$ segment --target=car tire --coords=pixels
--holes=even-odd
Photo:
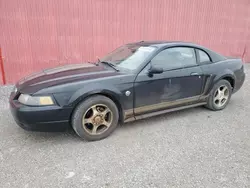
[[[85,100],[78,105],[74,111],[72,118],[72,126],[75,131],[79,136],[85,140],[90,141],[94,141],[103,139],[109,136],[116,128],[118,124],[119,117],[119,113],[118,109],[116,105],[111,99],[101,95],[97,95],[90,97]]]
[[[211,110],[216,111],[224,109],[228,104],[231,98],[232,92],[232,87],[230,83],[226,80],[223,79],[223,80],[218,81],[213,87],[210,93],[208,98],[206,107],[210,109]]]

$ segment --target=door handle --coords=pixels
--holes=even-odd
[[[194,72],[189,75],[195,76],[199,76],[199,73]]]

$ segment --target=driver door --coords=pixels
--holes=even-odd
[[[201,68],[197,64],[195,52],[193,48],[183,47],[175,47],[163,50],[157,54],[145,68],[140,72],[135,81],[134,85],[135,93],[134,108],[134,112],[135,116],[143,114],[157,111],[180,106],[187,104],[193,103],[197,102],[200,96],[202,91],[203,81],[203,74]],[[149,75],[148,72],[151,66],[163,68],[163,73]]]

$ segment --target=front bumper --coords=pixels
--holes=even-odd
[[[65,108],[58,106],[49,106],[37,107],[27,106],[20,103],[16,100],[14,98],[15,94],[11,92],[10,100],[9,98],[10,109],[13,116],[18,125],[24,129],[27,130],[51,132],[56,131],[64,131],[70,128],[70,119],[71,113],[73,109],[71,108]]]

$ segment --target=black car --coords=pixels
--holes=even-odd
[[[203,105],[210,109],[215,111],[224,109],[228,104],[232,94],[239,90],[244,82],[245,76],[243,64],[241,59],[233,58],[228,58],[201,46],[195,44],[182,42],[154,41],[148,42],[143,41],[139,42],[127,44],[117,49],[95,63],[90,63],[71,65],[48,69],[20,80],[16,85],[11,95],[9,100],[12,113],[17,123],[23,128],[28,130],[47,131],[62,131],[72,127],[79,136],[87,140],[97,140],[105,138],[113,132],[119,123],[127,122],[176,110]]]

